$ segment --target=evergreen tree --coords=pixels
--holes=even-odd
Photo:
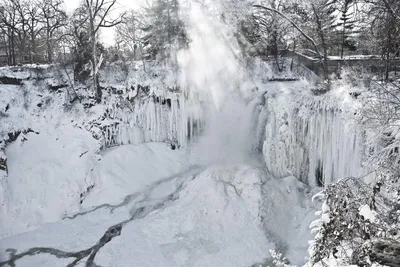
[[[356,49],[354,43],[352,42],[351,41],[349,37],[355,32],[354,28],[355,20],[353,20],[354,12],[352,12],[352,9],[354,4],[354,0],[344,0],[341,7],[340,12],[341,13],[337,27],[339,28],[340,40],[340,55],[342,59],[343,57],[345,48],[353,50]]]
[[[146,27],[143,28],[146,34],[143,39],[144,47],[148,58],[154,58],[158,55],[161,59],[165,59],[171,56],[171,50],[184,47],[187,43],[187,39],[183,23],[179,15],[179,5],[178,0],[156,0],[153,5],[153,6],[148,9],[148,16],[149,20]]]
[[[323,53],[323,72],[325,80],[329,80],[328,73],[328,58],[329,52],[331,48],[333,33],[332,35],[336,18],[335,14],[337,1],[335,0],[318,0],[311,4],[312,14],[313,12],[314,29],[319,40]]]

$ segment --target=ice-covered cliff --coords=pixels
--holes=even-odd
[[[287,83],[276,91],[268,91],[265,95],[266,100],[262,113],[265,118],[265,126],[263,149],[263,154],[267,169],[276,177],[285,177],[291,174],[311,186],[322,186],[347,177],[357,177],[365,173],[363,166],[365,158],[365,143],[364,132],[358,121],[359,103],[351,96],[351,92],[347,86],[337,86],[326,94],[318,96],[313,94],[310,89],[313,85],[298,83]]]

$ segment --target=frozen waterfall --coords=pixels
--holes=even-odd
[[[363,166],[364,152],[365,148],[363,132],[360,125],[355,121],[353,114],[356,110],[341,109],[343,105],[334,93],[330,94],[322,102],[318,97],[310,95],[305,98],[300,93],[288,94],[283,91],[276,97],[267,96],[266,104],[263,111],[265,117],[265,140],[262,148],[267,170],[276,177],[284,177],[292,175],[312,186],[323,186],[347,177],[357,177],[365,173]],[[332,102],[336,103],[336,107],[331,106]]]

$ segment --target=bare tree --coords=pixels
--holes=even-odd
[[[1,28],[4,35],[6,50],[8,51],[7,56],[8,54],[8,65],[15,65],[17,62],[16,47],[17,43],[16,41],[17,37],[18,25],[19,24],[17,11],[15,8],[15,3],[12,1],[3,0],[0,5],[1,6],[0,13]]]
[[[21,63],[25,63],[27,61],[27,57],[30,57],[29,44],[30,40],[29,35],[30,32],[29,27],[30,21],[29,14],[29,6],[27,2],[23,0],[11,0],[12,8],[16,11],[17,17],[17,27],[15,28],[17,39],[18,48],[18,52]]]
[[[142,59],[143,40],[144,34],[141,29],[145,26],[139,17],[140,16],[132,11],[126,15],[122,23],[116,26],[116,37],[119,47],[129,51],[131,55],[134,60],[138,60]]]
[[[255,21],[259,26],[261,40],[267,44],[267,54],[271,53],[274,57],[275,61],[279,71],[282,71],[282,67],[280,65],[278,60],[279,52],[279,45],[286,45],[286,37],[290,36],[289,30],[290,26],[286,20],[276,12],[267,11],[267,15],[265,9],[258,9],[253,13],[253,17]],[[287,1],[281,0],[267,0],[264,4],[272,9],[280,11],[286,8],[285,5]]]
[[[335,10],[333,4],[335,3],[334,0],[316,0],[318,1],[313,1],[309,7],[309,13],[311,14],[309,24],[310,22],[312,30],[310,34],[297,23],[287,15],[275,8],[268,6],[258,5],[254,5],[255,8],[260,8],[279,15],[290,23],[294,28],[298,30],[303,37],[311,44],[321,61],[321,65],[323,70],[323,75],[324,79],[328,81],[328,90],[329,88],[329,70],[328,63],[329,47],[328,38],[332,29],[333,19],[334,21],[333,14]]]
[[[25,16],[27,21],[28,35],[28,45],[27,49],[29,54],[29,59],[30,63],[38,62],[36,61],[38,60],[37,53],[37,39],[41,32],[44,28],[42,24],[40,23],[39,18],[40,14],[40,10],[38,7],[37,3],[32,1],[33,0],[28,0],[23,4],[25,8],[24,12],[24,16]]]
[[[67,23],[67,16],[65,12],[62,7],[63,3],[63,0],[46,0],[38,2],[40,11],[40,20],[44,25],[45,34],[46,56],[48,62],[53,62],[54,49],[57,44],[63,36],[62,28],[66,27]]]
[[[334,5],[334,0],[319,0],[311,4],[311,6],[313,13],[313,20],[317,34],[318,38],[319,36],[320,45],[323,51],[323,63],[324,79],[329,81],[328,59],[329,53],[329,36],[331,36],[333,27],[334,19],[333,13],[336,11]]]
[[[268,11],[274,12],[278,14],[288,21],[293,27],[299,31],[304,38],[310,42],[315,50],[315,51],[322,59],[322,55],[314,39],[307,34],[299,25],[290,18],[280,11],[269,7],[258,5],[254,5],[254,7],[264,9]]]
[[[365,2],[370,7],[367,11],[367,16],[374,19],[370,19],[371,30],[373,33],[373,37],[377,39],[379,48],[383,59],[385,63],[385,69],[384,76],[386,81],[388,81],[392,58],[400,56],[400,40],[399,36],[400,32],[400,2],[396,0],[365,0]]]
[[[110,19],[109,16],[117,0],[84,0],[84,5],[85,9],[88,13],[88,18],[87,22],[89,26],[89,31],[92,49],[92,59],[91,63],[92,67],[93,83],[94,89],[95,89],[97,102],[100,102],[102,94],[101,89],[99,85],[98,77],[99,61],[97,57],[97,46],[98,34],[100,29],[106,27],[114,27],[122,22],[121,17],[114,19]]]
[[[25,63],[28,59],[30,63],[34,63],[37,52],[36,50],[37,46],[37,40],[43,28],[38,19],[39,15],[39,10],[36,3],[31,0],[9,0],[2,4],[2,11],[0,20],[3,26],[3,32],[6,37],[8,44],[8,52],[9,58],[8,62],[10,65],[14,65],[18,63]]]

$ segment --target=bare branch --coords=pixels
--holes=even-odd
[[[286,20],[303,35],[313,46],[315,50],[315,51],[319,56],[321,58],[323,57],[319,50],[317,45],[313,38],[312,38],[303,31],[296,23],[281,12],[278,10],[260,5],[253,5],[253,7],[263,9],[268,11],[275,12]]]

